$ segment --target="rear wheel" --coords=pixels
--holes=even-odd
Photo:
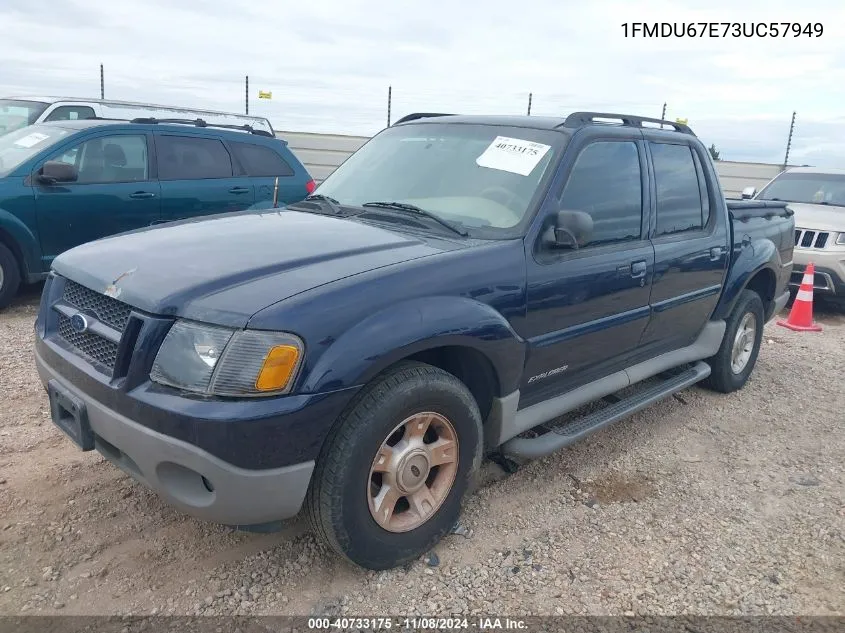
[[[422,363],[403,363],[372,381],[337,423],[319,457],[307,502],[310,518],[315,531],[335,550],[357,565],[374,570],[391,568],[419,557],[439,541],[456,524],[464,495],[481,459],[481,417],[476,402],[463,383],[447,372]]]
[[[703,384],[717,391],[727,393],[740,389],[745,385],[756,363],[762,338],[764,322],[764,309],[762,301],[758,294],[750,290],[744,290],[726,324],[726,330],[719,351],[707,361],[713,371]]]
[[[4,244],[0,243],[0,309],[7,307],[9,305],[16,294],[21,281],[20,272],[17,262],[13,254]]]

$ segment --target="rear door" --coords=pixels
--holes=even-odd
[[[691,343],[701,331],[718,302],[729,255],[727,225],[719,215],[715,197],[721,191],[705,174],[710,171],[703,169],[705,158],[698,144],[689,142],[675,134],[669,136],[656,131],[643,131],[653,167],[651,186],[654,193],[653,216],[650,234],[655,253],[655,274],[651,295],[652,317],[642,341],[643,346],[655,349],[671,349]]]
[[[518,332],[530,343],[520,406],[527,406],[625,367],[626,359],[635,353],[649,319],[649,297],[654,261],[653,248],[647,238],[649,196],[645,153],[639,131],[607,129],[585,129],[572,139],[561,167],[562,180],[552,184],[553,205],[548,210],[538,235],[532,238],[534,253],[527,253],[527,311],[525,324]],[[544,245],[543,233],[550,228],[558,209],[584,211],[592,216],[594,227],[591,241],[577,250],[556,248]]]
[[[162,194],[162,221],[171,221],[199,216],[243,210],[253,205],[255,198],[254,188],[247,177],[236,174],[232,157],[223,141],[219,138],[156,131],[155,136],[157,162]]]
[[[272,202],[276,180],[278,177],[278,205],[282,206],[300,201],[308,193],[301,178],[297,178],[294,169],[276,149],[267,145],[232,141],[227,141],[227,145],[231,148],[233,155],[242,171],[249,179],[255,190],[255,199],[256,203]],[[284,147],[281,141],[276,141],[280,147]]]
[[[153,135],[143,132],[98,133],[78,143],[65,146],[47,159],[64,162],[75,166],[78,172],[77,182],[45,185],[32,178],[41,245],[46,267],[61,252],[77,245],[103,237],[153,224],[160,219],[160,194],[159,183],[154,177],[150,152]]]

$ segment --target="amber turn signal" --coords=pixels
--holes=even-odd
[[[299,348],[289,345],[278,345],[269,350],[255,383],[255,388],[259,391],[275,391],[284,389],[294,372],[299,354]]]

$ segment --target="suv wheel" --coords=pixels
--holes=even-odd
[[[4,308],[9,305],[16,294],[21,281],[19,268],[16,260],[13,254],[4,244],[0,243],[0,309]]]
[[[712,372],[703,384],[717,391],[727,393],[740,389],[745,385],[756,363],[762,338],[764,322],[764,306],[758,294],[750,290],[744,290],[727,322],[724,336],[719,350],[716,355],[707,360]]]
[[[388,371],[368,385],[338,422],[327,440],[318,460],[307,501],[311,522],[316,532],[335,550],[357,565],[374,570],[392,568],[419,557],[437,543],[456,524],[464,495],[480,463],[482,440],[481,417],[476,402],[464,384],[451,374],[429,365],[405,362]]]

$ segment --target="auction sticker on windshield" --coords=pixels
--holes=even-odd
[[[38,133],[32,133],[19,139],[13,144],[25,148],[30,148],[50,137],[46,134]]]
[[[508,137],[498,136],[476,160],[477,165],[484,167],[510,172],[526,176],[530,174],[550,148],[549,145]]]

